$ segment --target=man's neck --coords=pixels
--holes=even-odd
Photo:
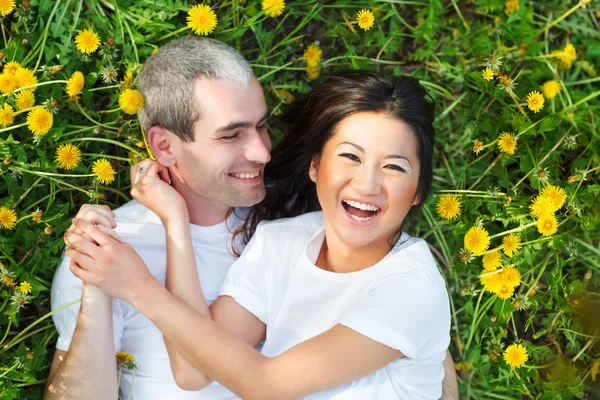
[[[226,220],[229,214],[230,207],[224,205],[213,200],[198,195],[185,185],[178,185],[174,182],[173,186],[183,197],[187,205],[190,223],[195,225],[204,226],[211,226],[216,225]]]

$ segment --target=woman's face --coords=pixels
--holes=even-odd
[[[309,172],[311,180],[315,182],[319,201],[323,210],[327,237],[350,248],[371,248],[371,246],[389,246],[389,237],[398,230],[411,207],[419,201],[415,195],[418,183],[420,167],[417,151],[417,141],[413,132],[409,125],[387,114],[363,112],[351,115],[340,122],[336,128],[333,135],[325,145],[320,160],[313,160]]]

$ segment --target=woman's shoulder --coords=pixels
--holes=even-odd
[[[277,235],[277,237],[284,238],[291,236],[298,238],[305,236],[311,237],[324,226],[323,215],[321,211],[316,211],[289,218],[285,218],[269,221],[261,221],[258,226],[256,231],[256,235],[266,236],[272,236]]]

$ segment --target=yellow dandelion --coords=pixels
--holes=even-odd
[[[0,16],[4,17],[11,13],[15,7],[15,1],[13,0],[0,0]]]
[[[5,95],[8,95],[14,91],[17,87],[17,82],[13,74],[12,74],[4,72],[0,75],[0,92]]]
[[[127,70],[124,77],[123,82],[123,89],[127,89],[130,88],[133,83],[134,80],[132,71],[131,70]]]
[[[590,373],[593,383],[596,379],[597,373],[600,366],[600,359],[598,359],[593,362],[591,367],[590,369]],[[598,11],[597,14],[598,18],[600,18],[600,11]]]
[[[515,288],[520,285],[521,281],[521,273],[513,266],[511,265],[504,268],[500,274],[499,274],[503,284],[513,288]]]
[[[53,124],[53,116],[51,112],[45,108],[41,106],[36,106],[28,113],[27,118],[27,124],[29,129],[35,136],[39,136],[44,135],[50,130]]]
[[[3,281],[6,286],[12,288],[15,286],[13,278],[8,275],[6,275],[3,277]]]
[[[510,155],[514,154],[517,147],[516,144],[517,140],[514,136],[507,132],[503,132],[498,139],[498,146],[501,152]]]
[[[312,80],[316,80],[319,76],[320,74],[320,70],[317,68],[310,68],[310,67],[306,69],[306,74],[308,79],[312,81]]]
[[[486,229],[480,226],[472,226],[467,232],[464,238],[464,247],[470,252],[477,256],[482,254],[488,249],[490,242],[489,234]]]
[[[499,298],[503,300],[509,299],[509,298],[513,296],[515,289],[515,288],[501,282],[500,287],[500,288],[494,291],[493,293]],[[501,272],[500,274],[497,275],[501,275]]]
[[[16,88],[22,88],[37,85],[38,80],[35,76],[33,71],[27,68],[21,67],[15,72],[13,76],[16,81]],[[37,87],[30,88],[35,91]]]
[[[315,68],[320,64],[322,55],[322,51],[320,47],[315,43],[308,46],[304,52],[304,56],[306,63],[309,68]]]
[[[31,217],[34,222],[38,222],[39,223],[41,221],[42,215],[43,214],[41,210],[42,209],[36,208],[37,209],[33,212]]]
[[[491,268],[484,268],[480,277],[480,282],[486,291],[493,293],[495,293],[501,290],[503,285],[502,282],[501,277],[499,272],[496,272],[496,270]]]
[[[136,114],[140,109],[144,107],[144,101],[143,97],[140,92],[134,89],[126,89],[120,94],[118,102],[123,112],[131,115]]]
[[[505,14],[508,15],[509,15],[516,11],[520,9],[519,4],[519,0],[507,0],[505,4]]]
[[[482,258],[482,261],[484,269],[494,271],[502,264],[502,258],[501,254],[497,251],[493,251],[484,255]]]
[[[473,153],[477,154],[478,155],[480,153],[484,146],[484,144],[482,141],[476,140],[473,143]]]
[[[12,75],[14,75],[18,69],[22,67],[18,62],[14,61],[11,61],[6,63],[3,69],[3,73],[8,73]]]
[[[82,54],[91,54],[95,52],[98,48],[100,44],[100,39],[98,34],[91,29],[83,29],[75,38],[76,47]]]
[[[126,364],[129,362],[134,362],[134,357],[126,352],[117,352],[116,354],[116,358],[118,362],[122,364]]]
[[[26,109],[32,107],[35,103],[35,98],[34,94],[32,90],[24,90],[17,93],[15,97],[15,106],[20,110]]]
[[[451,220],[459,217],[461,213],[461,202],[458,197],[458,196],[450,194],[443,194],[439,199],[436,206],[436,210],[438,215],[442,218],[447,220]]]
[[[366,31],[370,30],[374,25],[374,21],[375,19],[374,15],[371,10],[363,9],[358,13],[356,19],[358,23],[359,27]]]
[[[285,0],[262,0],[262,9],[268,17],[275,17],[280,16],[283,12],[285,8]]]
[[[545,100],[543,95],[537,91],[531,91],[527,96],[527,100],[528,108],[536,113],[543,109],[544,104]]]
[[[8,229],[13,229],[15,226],[17,222],[17,215],[15,211],[5,206],[1,206],[3,207],[0,207],[0,224],[3,228]]]
[[[69,98],[73,98],[79,94],[83,90],[84,86],[84,76],[82,72],[76,70],[69,79],[66,86],[66,91],[69,97]]]
[[[274,92],[281,102],[285,104],[289,104],[293,102],[294,100],[294,95],[289,91],[285,89],[275,89]]]
[[[31,284],[26,281],[22,281],[19,287],[19,291],[23,294],[27,294],[31,293],[32,286],[31,285]]]
[[[105,157],[94,162],[92,168],[93,173],[95,174],[98,181],[103,184],[109,184],[113,182],[116,173],[109,161]]]
[[[488,67],[482,71],[483,80],[484,79],[490,81],[494,79],[495,74],[494,70]]]
[[[577,57],[576,50],[575,48],[571,43],[567,44],[563,50],[563,55],[561,59],[561,63],[563,67],[567,68],[571,68],[572,63]]]
[[[520,248],[522,247],[521,242],[520,236],[517,234],[510,234],[505,236],[504,236],[501,247],[504,253],[509,257],[519,252]]]
[[[546,82],[542,85],[542,92],[545,98],[552,99],[559,93],[561,88],[559,82],[555,80],[551,80]]]
[[[552,212],[558,211],[564,204],[566,200],[567,195],[564,189],[560,187],[552,185],[548,185],[540,192],[540,196],[547,198],[553,203],[553,207]]]
[[[58,148],[56,152],[56,156],[55,160],[59,167],[66,170],[71,170],[75,169],[78,165],[81,159],[81,152],[79,148],[71,143],[61,144]]]
[[[554,235],[557,231],[558,227],[558,222],[553,214],[546,214],[539,218],[536,224],[539,233],[546,237]]]
[[[0,109],[0,125],[2,125],[2,127],[7,127],[13,124],[15,114],[14,110],[11,105],[7,104],[9,103],[4,103],[4,104]]]
[[[514,343],[512,345],[508,346],[503,355],[504,359],[509,366],[513,368],[518,368],[524,365],[528,358],[528,354],[526,349],[523,345]]]
[[[534,218],[538,219],[545,215],[552,215],[554,212],[556,206],[553,202],[549,197],[545,196],[538,195],[533,201],[531,205],[529,206],[530,212],[534,217]]]
[[[196,5],[188,10],[187,21],[187,25],[196,35],[207,35],[214,31],[217,25],[217,17],[214,11],[207,5]]]

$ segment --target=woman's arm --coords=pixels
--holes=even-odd
[[[141,263],[135,259],[138,254],[127,249],[128,245],[115,242],[86,221],[75,221],[76,225],[100,245],[93,248],[77,239],[68,254],[76,263],[73,267],[73,272],[82,279],[100,287],[112,295],[129,302],[150,319],[177,348],[180,353],[195,367],[221,383],[244,399],[275,399],[298,398],[349,382],[372,373],[404,355],[401,352],[369,338],[345,326],[338,325],[320,335],[302,343],[273,358],[264,357],[249,344],[218,323],[202,315],[199,311],[168,291],[144,268],[133,268]],[[226,305],[223,309],[231,311],[241,307],[231,298],[224,297],[214,304]]]

